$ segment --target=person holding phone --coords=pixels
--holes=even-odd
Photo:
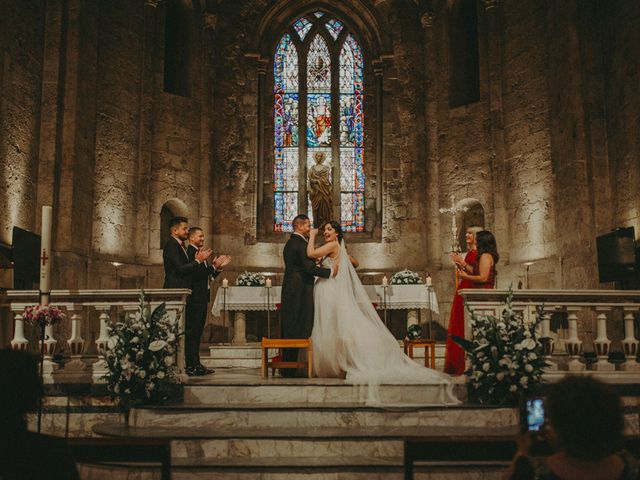
[[[546,399],[536,398],[528,399],[521,414],[524,431],[517,439],[518,448],[513,461],[504,478],[514,480],[638,480],[640,473],[638,461],[622,448],[624,423],[622,407],[619,397],[606,385],[591,377],[567,377],[551,387]],[[548,456],[540,457],[530,455],[532,437],[539,436],[545,439],[556,452]],[[544,423],[540,429],[540,415],[544,415]]]

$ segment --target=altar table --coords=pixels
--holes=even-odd
[[[213,316],[220,316],[226,311],[234,311],[234,332],[232,344],[246,344],[246,337],[245,330],[246,326],[245,311],[275,311],[279,309],[281,304],[281,286],[265,287],[250,287],[230,286],[226,288],[219,286],[212,308]],[[435,314],[439,313],[437,296],[433,286],[427,287],[423,284],[416,285],[389,285],[386,289],[381,285],[364,285],[365,290],[375,308],[379,310],[408,310],[407,319],[407,327],[418,322],[419,310],[428,310]]]

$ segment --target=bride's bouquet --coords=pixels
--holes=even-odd
[[[236,282],[236,286],[265,286],[266,281],[264,275],[260,273],[256,273],[245,271],[238,276]]]
[[[401,271],[397,272],[392,276],[391,281],[392,284],[400,285],[404,285],[417,284],[421,283],[421,279],[418,273],[406,269]]]

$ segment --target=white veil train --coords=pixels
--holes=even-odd
[[[336,277],[318,281],[314,291],[315,317],[312,337],[314,349],[314,368],[320,377],[336,377],[345,371],[347,383],[367,386],[367,404],[380,404],[379,384],[421,384],[434,389],[433,404],[455,404],[460,403],[453,393],[453,383],[448,376],[417,364],[403,353],[398,342],[380,319],[350,261],[343,240],[340,245],[339,270]]]

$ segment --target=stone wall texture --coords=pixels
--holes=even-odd
[[[38,232],[40,206],[51,203],[55,209],[55,287],[159,287],[162,282],[160,212],[164,204],[203,227],[213,250],[234,256],[229,277],[245,269],[282,271],[281,250],[287,236],[262,238],[260,228],[270,211],[260,211],[259,184],[271,190],[271,171],[258,172],[259,147],[269,152],[272,114],[263,113],[264,145],[259,146],[259,73],[271,73],[271,63],[255,55],[257,30],[275,8],[290,7],[291,18],[273,17],[285,27],[309,5],[323,5],[330,11],[347,7],[363,15],[350,20],[383,43],[376,65],[367,64],[367,203],[373,212],[378,202],[382,210],[379,234],[352,243],[350,249],[365,270],[383,270],[389,274],[406,267],[433,274],[445,317],[453,288],[451,265],[446,254],[451,244],[450,216],[437,213],[452,202],[480,202],[485,212],[485,227],[495,231],[501,252],[499,287],[524,281],[525,263],[530,263],[530,288],[598,287],[595,237],[617,226],[634,226],[640,235],[640,143],[639,38],[640,3],[633,0],[506,0],[477,3],[480,71],[480,100],[465,106],[449,108],[450,2],[344,0],[339,8],[334,2],[246,0],[184,3],[192,22],[188,34],[188,97],[164,91],[165,1],[155,9],[138,0],[46,2],[42,1],[0,0],[0,127],[0,242],[9,244],[13,225]],[[381,127],[375,123],[375,72],[381,75]],[[262,48],[272,53],[276,38],[264,38]],[[380,171],[373,151],[380,144]],[[111,262],[122,263],[116,275]]]

